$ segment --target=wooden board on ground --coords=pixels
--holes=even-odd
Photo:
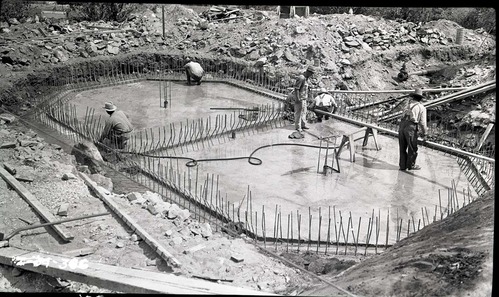
[[[157,241],[144,229],[128,215],[123,211],[119,208],[118,204],[113,201],[101,190],[99,188],[96,183],[91,180],[86,174],[79,172],[80,177],[84,180],[85,184],[90,187],[95,194],[108,206],[112,209],[114,213],[120,217],[135,233],[139,236],[156,252],[170,265],[177,267],[181,266],[181,262],[177,259],[169,252]]]
[[[48,223],[52,222],[56,222],[57,220],[48,209],[43,205],[15,178],[4,169],[0,167],[0,174],[5,181],[13,188],[14,188],[19,195]],[[68,233],[64,226],[58,225],[51,226],[54,230],[64,241],[68,242],[75,238],[74,236]]]
[[[0,248],[0,264],[8,265],[43,274],[96,286],[119,292],[130,293],[151,293],[174,294],[189,294],[196,295],[200,294],[241,295],[272,295],[267,292],[263,292],[250,289],[224,285],[203,280],[187,278],[171,274],[134,269],[91,262],[85,259],[68,257],[63,255],[45,253],[25,250],[11,247]]]

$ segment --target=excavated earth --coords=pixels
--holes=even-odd
[[[116,28],[119,24],[99,22],[95,23],[72,23],[62,20],[25,21],[1,31],[0,100],[2,108],[21,115],[33,109],[33,98],[51,91],[40,87],[39,83],[51,73],[51,67],[105,62],[117,64],[131,58],[145,63],[157,53],[183,59],[186,55],[220,63],[227,60],[249,65],[259,61],[268,75],[277,78],[282,86],[290,86],[294,76],[308,64],[319,64],[323,71],[316,81],[319,86],[355,90],[410,89],[417,87],[470,86],[495,79],[495,37],[478,30],[465,30],[464,44],[455,46],[455,32],[460,26],[452,22],[441,20],[421,26],[358,15],[333,15],[291,19],[278,19],[274,12],[243,11],[243,17],[226,22],[202,20],[198,13],[209,8],[167,5],[166,37],[162,38],[161,10],[144,4],[144,10],[118,28],[131,29],[125,35],[111,34],[95,36],[81,31],[89,25]],[[65,224],[75,236],[75,241],[63,245],[44,229],[25,231],[11,239],[12,246],[63,253],[77,248],[90,247],[95,251],[84,258],[108,264],[156,271],[171,272],[190,277],[202,275],[232,281],[221,283],[288,295],[335,295],[338,291],[298,269],[261,253],[243,238],[234,238],[190,218],[181,221],[159,215],[153,216],[146,208],[148,204],[129,201],[128,195],[134,191],[150,198],[145,188],[105,170],[91,176],[95,181],[112,192],[114,201],[138,218],[139,222],[175,254],[184,265],[181,269],[173,270],[155,256],[153,252],[113,215]],[[492,191],[443,220],[430,225],[376,256],[348,256],[288,253],[280,249],[283,257],[355,294],[366,296],[491,296],[492,285],[494,200]],[[20,120],[9,123],[0,119],[0,144],[11,142],[16,144],[14,148],[0,149],[0,163],[8,163],[17,169],[17,174],[33,180],[22,184],[56,215],[60,203],[70,203],[68,217],[110,210],[78,179],[75,157],[70,154],[71,148]],[[0,292],[111,292],[105,289],[0,266]],[[451,120],[460,125],[470,125],[483,130],[495,115],[495,90],[485,95],[442,106],[439,111],[443,121]],[[0,231],[7,234],[17,228],[42,221],[17,194],[2,180],[0,184]],[[411,76],[403,83],[394,79],[405,61],[409,72],[438,67],[443,69],[430,76]],[[183,251],[203,243],[203,248],[192,255]],[[238,263],[229,259],[236,254],[245,259]],[[494,144],[496,136],[492,133],[487,142]],[[46,36],[57,35],[62,38],[42,38],[40,31]],[[362,36],[363,43],[354,44]]]

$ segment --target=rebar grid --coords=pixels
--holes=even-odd
[[[164,198],[190,210],[197,219],[219,222],[215,227],[219,230],[225,222],[243,226],[240,230],[256,241],[262,242],[265,247],[270,244],[277,250],[278,246],[300,250],[302,245],[317,252],[336,246],[335,254],[339,254],[339,247],[343,246],[345,255],[350,247],[356,255],[358,246],[365,246],[365,255],[368,247],[374,247],[377,254],[378,247],[387,247],[416,231],[433,221],[445,218],[474,199],[469,188],[462,192],[463,202],[459,203],[454,183],[448,190],[447,205],[443,208],[439,190],[439,205],[435,205],[431,221],[426,208],[421,211],[423,226],[419,217],[417,230],[414,217],[407,218],[407,228],[397,208],[395,226],[390,226],[390,209],[386,209],[386,222],[382,222],[381,208],[375,215],[374,209],[366,224],[362,229],[362,218],[353,218],[350,212],[347,219],[334,205],[332,217],[329,205],[327,221],[322,212],[322,208],[311,210],[302,223],[302,215],[299,211],[282,214],[280,206],[276,205],[275,212],[266,212],[264,205],[259,215],[257,208],[253,209],[253,201],[250,186],[244,198],[246,205],[231,203],[218,187],[223,184],[218,175],[208,174],[205,179],[200,178],[196,167],[195,179],[193,169],[182,170],[171,161],[164,165],[140,154],[145,153],[158,155],[162,152],[172,152],[175,156],[179,150],[197,149],[216,140],[222,141],[234,132],[261,128],[284,123],[280,114],[282,107],[279,103],[278,107],[268,105],[259,107],[258,117],[254,121],[243,120],[234,113],[230,115],[219,115],[214,119],[203,119],[161,127],[145,129],[134,134],[129,145],[138,154],[126,156],[107,147],[121,161],[114,164],[117,170],[135,168],[137,172],[127,174],[132,179],[161,194]],[[103,122],[93,108],[87,108],[84,120],[76,118],[76,106],[68,103],[70,93],[105,86],[149,80],[178,80],[183,73],[181,65],[170,62],[167,66],[154,64],[152,72],[146,66],[123,63],[119,66],[111,62],[98,70],[88,64],[83,68],[71,68],[71,75],[66,77],[63,83],[51,76],[51,90],[58,90],[52,97],[47,95],[38,101],[37,120],[78,142],[84,139],[95,142],[103,127]],[[227,65],[208,63],[207,71],[213,78],[207,77],[206,81],[224,82],[259,93],[280,101],[285,100],[275,93],[285,94],[286,89],[272,87],[273,80],[260,79],[249,71],[243,72],[239,63]],[[493,163],[483,162],[479,166],[480,170],[487,173],[485,181],[493,181]],[[372,99],[373,94],[363,94],[356,97],[343,94],[349,100],[362,104]],[[352,109],[347,109],[340,99],[340,111],[353,116]],[[395,230],[395,241],[389,237],[390,230]],[[381,230],[386,230],[383,243]],[[372,238],[373,227],[376,234]],[[283,217],[285,222],[283,231]]]
[[[301,214],[297,211],[296,219],[293,212],[286,214],[281,213],[280,206],[276,205],[276,211],[274,217],[265,213],[265,206],[262,206],[262,211],[259,216],[257,209],[253,210],[252,194],[249,185],[247,193],[243,199],[247,204],[230,204],[227,196],[222,194],[219,188],[220,180],[218,175],[208,174],[204,180],[200,179],[197,173],[195,179],[191,168],[187,172],[182,170],[177,161],[175,166],[173,160],[164,165],[154,161],[147,157],[136,155],[131,158],[122,155],[119,151],[115,151],[115,156],[121,161],[113,163],[116,170],[127,168],[136,168],[140,174],[129,174],[130,178],[160,193],[165,199],[176,203],[194,213],[195,217],[205,222],[207,216],[215,217],[217,221],[224,223],[230,222],[242,225],[245,233],[256,241],[273,242],[275,249],[285,244],[287,249],[295,247],[298,251],[301,245],[306,245],[308,251],[315,246],[316,252],[325,248],[336,245],[336,254],[341,246],[345,248],[343,253],[347,253],[348,247],[356,247],[361,246],[374,247],[376,253],[379,247],[389,247],[393,242],[389,237],[389,229],[395,230],[395,243],[403,237],[403,218],[399,221],[397,208],[397,219],[395,227],[390,228],[390,209],[386,212],[387,222],[383,222],[380,208],[377,216],[372,215],[369,219],[367,229],[362,228],[361,224],[362,218],[358,218],[358,226],[353,225],[355,220],[349,212],[348,221],[339,210],[336,217],[336,207],[333,208],[333,221],[331,221],[330,210],[327,220],[322,215],[320,207],[318,215],[309,208],[307,219],[302,226]],[[62,108],[51,108],[45,113],[41,113],[40,121],[56,129],[59,133],[67,136],[76,142],[82,139],[92,140],[101,128],[101,121],[95,117],[94,112],[87,108],[86,126],[75,117],[76,107],[70,104],[64,104]],[[471,193],[469,188],[467,193],[463,190],[463,202],[459,203],[457,199],[457,190],[454,185],[448,189],[447,207],[440,206],[440,216],[436,204],[432,218],[438,218],[442,219],[466,204],[466,194],[469,202]],[[419,217],[417,230],[415,226],[415,220],[412,216],[413,233],[415,232],[430,222],[427,208],[421,210],[423,226]],[[267,219],[274,222],[273,228],[274,232],[273,236],[267,236],[269,230],[263,230],[264,226],[269,226]],[[385,241],[381,242],[380,233],[382,226],[386,226]],[[288,218],[289,222],[283,228],[282,223],[283,217]],[[294,229],[293,221],[298,221],[298,229]],[[375,226],[375,236],[372,240],[372,230]],[[335,224],[333,236],[331,224]],[[411,233],[407,228],[407,236]],[[308,234],[302,233],[308,229]],[[412,219],[408,220],[409,227]],[[364,241],[360,243],[359,238]],[[354,254],[358,253],[356,248]]]

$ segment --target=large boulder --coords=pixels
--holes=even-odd
[[[99,163],[104,161],[99,151],[93,143],[86,141],[75,144],[71,152],[71,155],[74,155],[77,163],[83,165],[87,165],[89,169],[92,174],[99,173],[103,171]]]

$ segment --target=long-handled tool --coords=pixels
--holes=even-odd
[[[260,111],[259,107],[248,108],[242,107],[213,107],[209,109],[212,110],[236,110],[253,111]]]
[[[10,234],[5,237],[4,238],[4,233],[0,232],[0,241],[7,241],[15,235],[22,231],[48,226],[59,224],[72,221],[80,220],[89,218],[107,215],[111,214],[108,212],[104,213],[102,213],[84,216],[73,218],[63,220],[54,222],[40,224],[23,227],[16,229],[10,233]]]

